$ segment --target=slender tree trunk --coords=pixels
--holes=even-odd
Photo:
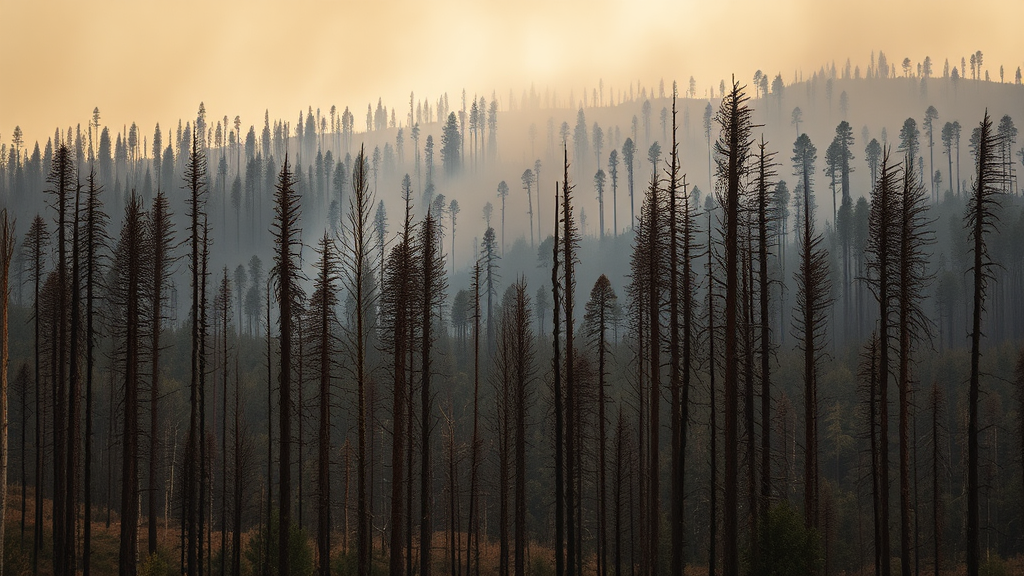
[[[235,361],[234,419],[233,450],[234,461],[233,466],[234,502],[232,510],[233,514],[231,572],[232,576],[241,576],[241,547],[243,492],[242,472],[241,419],[239,363],[239,356],[236,354]]]
[[[761,534],[760,550],[762,563],[770,571],[772,567],[771,550],[767,544],[768,540],[767,527],[771,489],[771,444],[770,440],[771,404],[771,353],[772,347],[769,316],[770,281],[768,263],[769,231],[769,213],[768,181],[772,172],[771,160],[766,151],[765,143],[763,138],[760,147],[758,202],[758,260],[760,341],[761,385],[760,391],[761,401],[761,441],[759,530]]]
[[[9,357],[8,344],[10,279],[9,274],[15,246],[14,223],[9,217],[7,210],[3,209],[0,213],[0,558],[4,558],[5,546],[5,522],[1,521],[5,518],[7,506],[7,487],[9,454],[8,447],[8,377]],[[3,562],[0,562],[0,576],[4,574]],[[24,450],[21,457],[24,461]]]
[[[933,576],[940,576],[941,556],[942,528],[940,512],[939,475],[939,440],[939,418],[942,401],[941,392],[937,384],[933,384],[931,401],[932,415],[931,429],[932,451],[932,509],[933,531]]]
[[[742,164],[746,159],[740,157],[743,134],[741,112],[742,102],[737,84],[723,106],[722,112],[726,115],[727,126],[723,126],[727,136],[728,155],[725,168],[725,252],[726,281],[725,318],[725,379],[724,383],[725,415],[724,435],[725,453],[723,572],[724,576],[739,576],[738,520],[738,455],[737,412],[739,377],[738,369],[737,326],[739,283],[737,276],[739,260],[738,232],[740,180]]]
[[[273,486],[272,476],[273,462],[273,398],[272,394],[273,390],[272,343],[271,332],[271,292],[272,280],[268,280],[266,296],[266,331],[267,385],[267,465],[266,488],[266,503],[267,521],[264,538],[265,545],[263,566],[262,564],[263,576],[271,576],[271,565],[270,558],[273,545],[271,541]]]
[[[162,325],[163,303],[163,288],[166,281],[168,262],[165,239],[169,240],[169,217],[166,200],[162,193],[158,193],[153,205],[151,218],[152,238],[152,270],[151,337],[150,348],[151,362],[150,411],[149,432],[150,436],[147,480],[148,542],[148,554],[155,554],[157,550],[157,504],[158,464],[160,456],[158,437],[158,423],[160,387],[160,340]]]
[[[293,228],[298,218],[298,201],[292,188],[293,182],[286,155],[277,186],[276,203],[276,273],[277,277],[281,360],[278,379],[279,391],[279,513],[278,536],[278,576],[290,576],[289,537],[291,528],[292,496],[291,489],[292,397],[292,341],[294,334],[292,305],[296,296],[293,292],[293,286],[296,280],[293,246],[297,241],[298,231]]]
[[[34,361],[34,410],[35,414],[34,437],[35,464],[34,517],[32,561],[32,572],[34,576],[38,573],[39,556],[43,546],[43,489],[44,485],[43,432],[45,424],[44,401],[42,389],[40,343],[40,322],[41,318],[40,293],[42,274],[42,256],[45,233],[45,224],[42,218],[37,215],[33,223],[32,238],[30,242],[33,264],[33,315],[34,345],[33,349]]]
[[[968,459],[966,547],[967,576],[977,576],[980,568],[979,533],[979,441],[978,405],[980,394],[980,358],[981,316],[983,311],[986,285],[989,278],[985,234],[995,227],[990,215],[999,184],[995,156],[991,122],[987,110],[982,124],[977,153],[977,176],[974,193],[969,202],[969,220],[973,257],[973,300],[971,342],[971,367],[968,397],[969,410],[968,423]]]
[[[661,324],[661,300],[660,269],[662,265],[657,236],[662,225],[659,212],[661,208],[656,171],[652,178],[650,194],[654,195],[652,208],[647,216],[650,220],[648,227],[651,237],[648,241],[648,262],[647,295],[649,372],[650,384],[649,399],[650,407],[648,441],[649,466],[648,509],[648,548],[646,555],[648,563],[648,573],[653,575],[659,573],[660,491],[660,451],[661,349],[662,345]]]
[[[471,446],[471,452],[469,502],[466,553],[466,576],[474,576],[471,566],[474,533],[477,526],[476,508],[477,500],[478,462],[480,449],[479,432],[479,391],[480,369],[480,333],[481,321],[480,289],[481,273],[480,263],[478,260],[474,267],[473,285],[474,297],[473,335],[474,341],[474,361],[473,424]]]
[[[715,576],[717,569],[717,508],[718,504],[717,493],[717,411],[715,374],[716,370],[715,341],[716,341],[715,320],[716,313],[715,309],[714,290],[715,281],[713,272],[714,258],[712,214],[708,210],[708,336],[709,350],[708,359],[709,381],[709,449],[710,453],[709,496],[709,513],[708,572],[709,576]]]
[[[186,568],[188,576],[196,576],[199,572],[199,528],[197,516],[200,498],[198,492],[200,463],[198,459],[201,430],[199,426],[200,394],[200,357],[204,354],[200,341],[200,265],[201,251],[200,240],[203,211],[206,161],[199,144],[199,137],[194,133],[186,175],[190,194],[189,207],[190,258],[191,284],[192,291],[190,316],[191,330],[190,420],[186,451],[187,463],[185,467],[186,483],[183,493]]]
[[[516,316],[515,320],[516,356],[516,384],[514,401],[515,417],[515,477],[514,498],[515,532],[514,536],[515,548],[515,576],[525,576],[526,572],[526,445],[526,433],[527,388],[532,372],[532,337],[529,326],[529,314],[525,280],[516,284]]]
[[[669,205],[669,333],[671,410],[670,421],[672,441],[671,446],[671,551],[670,574],[674,576],[682,576],[685,566],[685,551],[683,547],[683,513],[685,461],[685,451],[683,425],[686,407],[683,401],[683,380],[688,378],[689,365],[681,365],[681,352],[680,331],[690,326],[680,326],[680,285],[679,272],[680,232],[684,235],[683,242],[687,242],[688,199],[685,199],[681,216],[678,194],[688,195],[684,182],[680,192],[679,173],[678,144],[676,138],[676,107],[675,96],[673,92],[672,111],[672,149],[670,155],[670,167],[668,195]],[[683,246],[683,274],[688,273],[688,252]],[[680,216],[683,220],[682,232],[680,229]],[[687,313],[685,301],[682,310]]]
[[[561,238],[564,264],[564,302],[563,309],[565,316],[565,380],[566,384],[565,413],[566,432],[565,439],[568,456],[566,484],[566,497],[568,508],[566,535],[568,546],[567,552],[568,558],[567,571],[570,576],[576,576],[577,572],[575,532],[576,528],[575,521],[576,498],[573,484],[574,480],[575,440],[574,413],[576,409],[574,371],[575,359],[573,337],[574,333],[573,296],[575,284],[573,278],[574,252],[576,240],[571,201],[572,186],[569,185],[567,151],[565,151],[564,176],[562,190],[562,219],[563,233]]]
[[[559,265],[559,227],[558,223],[559,213],[559,199],[558,186],[556,182],[552,276],[553,308],[553,363],[552,368],[554,379],[553,385],[554,395],[555,429],[555,554],[556,576],[565,576],[564,529],[565,498],[564,494],[563,413],[563,405],[561,375],[560,336],[560,320],[561,316],[558,312],[560,306],[558,269]]]
[[[125,324],[125,348],[124,419],[122,431],[122,449],[121,506],[119,572],[120,576],[133,576],[137,573],[136,558],[138,543],[139,502],[138,493],[138,392],[141,375],[140,364],[140,350],[142,315],[141,297],[143,278],[143,252],[148,249],[143,242],[143,214],[140,199],[132,192],[126,214],[121,240],[127,256],[120,282],[124,290]]]
[[[438,294],[434,293],[440,288],[437,276],[443,274],[443,270],[438,270],[435,260],[438,241],[436,237],[435,222],[429,212],[423,224],[423,235],[421,241],[421,249],[423,253],[423,274],[421,344],[421,424],[420,439],[421,443],[420,512],[420,574],[427,576],[431,574],[432,527],[431,482],[431,456],[430,431],[432,422],[431,378],[431,359],[433,308]]]

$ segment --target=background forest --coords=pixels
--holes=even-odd
[[[992,69],[980,51],[960,59],[898,63],[879,51],[867,67],[831,64],[790,78],[761,72],[701,89],[694,79],[586,87],[566,94],[530,86],[518,93],[448,93],[359,108],[311,105],[284,118],[246,119],[199,104],[197,115],[152,127],[105,125],[100,110],[33,143],[19,128],[0,148],[0,197],[16,227],[10,266],[7,486],[3,568],[17,574],[468,574],[718,574],[1011,573],[1024,553],[1024,207],[1019,179],[1024,153],[1014,122],[1024,116],[1021,70]]]

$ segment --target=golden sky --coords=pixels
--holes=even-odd
[[[904,56],[918,62],[931,55],[940,74],[944,58],[956,59],[980,49],[994,80],[1004,64],[1008,81],[1024,60],[1024,2],[1018,0],[855,0],[843,3],[826,0],[573,0],[435,1],[391,0],[337,1],[205,0],[83,2],[70,0],[0,0],[0,139],[8,144],[15,124],[22,126],[27,141],[45,141],[57,125],[85,124],[94,106],[100,107],[103,123],[117,127],[136,121],[147,134],[158,120],[165,126],[193,117],[202,100],[213,118],[241,115],[244,126],[261,125],[264,108],[274,117],[294,118],[300,109],[351,106],[360,129],[367,103],[378,99],[405,112],[410,91],[433,99],[446,90],[452,100],[463,90],[506,98],[511,87],[518,98],[529,84],[557,89],[562,95],[596,87],[599,79],[614,89],[627,89],[632,80],[652,87],[660,80],[696,78],[701,91],[733,73],[745,81],[758,69],[782,74],[788,84],[797,68],[809,73],[833,59],[840,68],[848,56],[865,70],[872,50],[882,49],[898,67]]]

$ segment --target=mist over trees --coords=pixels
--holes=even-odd
[[[1024,95],[1019,71],[992,82],[981,51],[943,66],[872,53],[870,63],[787,74],[758,71],[752,79],[586,85],[566,93],[530,86],[518,91],[409,96],[406,102],[315,108],[251,119],[199,105],[194,116],[146,127],[104,125],[100,108],[31,146],[19,127],[0,152],[0,286],[3,290],[0,479],[6,478],[3,569],[17,573],[358,574],[634,574],[921,573],[963,569],[971,576],[1019,567],[1024,543],[1024,208],[1019,179],[1024,163],[1017,127]]]

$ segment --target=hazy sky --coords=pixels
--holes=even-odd
[[[917,63],[930,54],[940,74],[944,58],[956,59],[980,49],[994,80],[1004,64],[1008,82],[1024,60],[1024,3],[1019,0],[858,0],[842,3],[829,0],[518,0],[465,2],[456,0],[273,1],[269,0],[73,1],[0,0],[0,138],[9,144],[14,125],[21,124],[27,141],[45,141],[55,127],[86,122],[94,106],[101,108],[102,122],[116,127],[136,120],[148,135],[157,120],[165,125],[193,117],[202,99],[213,118],[241,115],[244,126],[261,124],[265,107],[273,117],[292,118],[307,107],[351,106],[360,128],[367,103],[381,98],[404,113],[410,90],[433,99],[446,90],[452,99],[464,89],[488,95],[495,89],[503,102],[513,87],[517,99],[532,80],[540,90],[549,85],[566,98],[570,89],[591,91],[602,78],[606,87],[627,89],[631,80],[654,86],[661,80],[697,78],[700,93],[733,73],[746,82],[756,69],[782,74],[788,84],[797,68],[809,72],[834,59],[840,68],[848,56],[865,70],[872,50],[882,49],[897,67],[905,56]]]

